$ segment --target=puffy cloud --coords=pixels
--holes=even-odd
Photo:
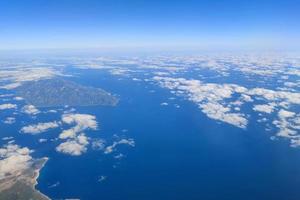
[[[11,140],[15,137],[9,136],[11,137],[3,137],[2,140],[6,141],[7,140]]]
[[[83,128],[84,129],[88,128],[92,129],[96,129],[97,127],[97,121],[95,120],[96,118],[95,116],[86,114],[66,114],[62,116],[62,120],[64,123],[71,124],[75,124]]]
[[[92,148],[95,150],[103,150],[105,146],[105,141],[102,139],[96,139],[92,141]]]
[[[113,142],[113,144],[109,146],[106,147],[104,152],[105,154],[109,154],[113,152],[114,152],[114,151],[117,146],[122,144],[127,145],[134,147],[135,146],[135,142],[134,140],[130,138],[131,139],[122,139],[118,141]]]
[[[247,120],[243,114],[232,111],[232,110],[229,106],[227,107],[224,106],[224,100],[231,98],[234,93],[242,93],[247,91],[247,89],[243,87],[233,84],[214,84],[210,83],[206,84],[198,80],[188,80],[183,78],[179,78],[161,77],[156,76],[152,79],[159,82],[160,85],[173,91],[179,96],[185,96],[191,101],[197,104],[204,114],[205,113],[210,118],[222,121],[241,128],[245,128],[247,124]]]
[[[68,154],[74,156],[78,156],[86,152],[87,151],[87,147],[86,147],[89,143],[89,138],[84,135],[85,134],[81,134],[76,137],[76,138],[68,140],[67,141],[62,143],[58,146],[56,147],[56,151],[61,152],[65,154]]]
[[[166,102],[164,102],[159,105],[163,106],[168,106],[168,103]]]
[[[222,104],[205,103],[207,104],[201,104],[200,107],[202,108],[202,112],[206,114],[209,117],[213,119],[219,120],[238,127],[242,128],[246,128],[247,122],[247,120],[243,114],[237,113],[230,113],[230,109],[221,105]]]
[[[45,66],[41,67],[31,67],[23,66],[21,67],[17,66],[19,67],[9,68],[5,68],[0,70],[0,77],[1,81],[5,82],[9,82],[11,83],[0,86],[0,88],[7,89],[14,89],[20,86],[23,82],[28,81],[32,81],[49,78],[53,77],[57,75],[60,75],[60,73],[52,68],[46,67]]]
[[[300,135],[298,134],[300,129],[300,122],[299,120],[300,116],[298,116],[295,118],[296,113],[282,109],[278,112],[278,120],[274,120],[273,123],[279,130],[277,134],[277,136],[285,138],[290,140],[290,143],[292,147],[299,147],[300,145]]]
[[[17,97],[19,96],[15,97],[14,96],[14,100],[18,101],[25,100],[21,97]]]
[[[25,126],[19,130],[23,133],[32,134],[37,134],[48,131],[50,129],[51,129],[59,127],[59,123],[55,121],[55,122],[38,123],[38,124],[31,125]]]
[[[300,105],[300,93],[267,89],[258,87],[250,89],[234,84],[227,84],[205,83],[199,80],[181,78],[163,77],[156,76],[152,79],[162,87],[170,89],[173,94],[184,97],[198,105],[202,112],[211,118],[217,120],[242,128],[246,128],[248,122],[247,119],[250,115],[245,114],[240,112],[242,111],[241,106],[245,103],[254,102],[254,100],[264,101],[264,104],[253,105],[252,110],[263,113],[270,114],[276,111],[278,119],[274,120],[273,123],[279,130],[277,136],[289,139],[293,147],[299,146],[300,134],[299,136],[300,124],[300,117],[296,113],[289,110],[293,106]],[[266,122],[266,120],[259,120],[259,122]]]
[[[31,156],[30,157],[30,153],[32,153],[32,150],[30,150],[26,147],[21,148],[17,145],[11,144],[9,144],[0,149],[0,180],[8,176],[13,175],[17,175],[27,169],[31,166],[33,160]]]
[[[22,85],[20,84],[22,83],[10,83],[12,84],[8,84],[0,86],[1,89],[11,90],[16,88]]]
[[[27,105],[22,108],[22,112],[23,112],[29,115],[35,115],[41,112],[34,106],[32,105]]]
[[[9,103],[7,104],[1,104],[0,106],[0,110],[12,109],[16,109],[18,107],[16,106],[18,105]]]
[[[69,139],[58,146],[56,147],[56,151],[71,155],[78,156],[87,151],[87,146],[89,143],[89,138],[84,135],[86,134],[82,133],[82,132],[88,129],[95,130],[98,128],[98,124],[95,116],[86,114],[79,114],[67,113],[69,114],[64,114],[62,117],[62,122],[66,124],[73,125],[75,125],[71,128],[63,131],[59,136],[60,139]],[[93,148],[101,148],[101,140],[92,142]]]
[[[259,96],[269,101],[286,101],[286,103],[291,104],[300,104],[300,93],[295,93],[283,91],[276,91],[268,89],[262,88],[255,88],[250,90],[246,93],[249,95]]]
[[[255,111],[267,113],[269,114],[273,112],[274,110],[274,104],[264,104],[262,105],[254,105],[253,110]]]
[[[281,109],[278,113],[279,118],[283,119],[288,118],[295,116],[296,113]]]
[[[38,140],[40,141],[38,142],[43,143],[48,141],[49,140],[42,138]]]
[[[69,129],[63,131],[59,136],[60,139],[73,138],[79,133],[87,129],[89,129],[96,130],[98,126],[95,116],[86,114],[64,114],[62,117],[62,121],[67,124],[74,124],[75,126]]]
[[[7,118],[3,120],[3,123],[7,124],[11,124],[15,123],[16,119],[13,117],[7,117]]]

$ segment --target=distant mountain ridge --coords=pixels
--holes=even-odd
[[[51,79],[47,79],[35,81],[26,82],[16,90],[16,94],[24,98],[26,102],[33,105],[37,107],[59,107],[68,105],[71,106],[94,106],[98,105],[107,106],[115,106],[118,102],[118,98],[103,89],[91,87],[84,86],[71,81],[60,78],[55,78]]]

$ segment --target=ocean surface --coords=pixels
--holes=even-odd
[[[76,198],[83,200],[97,200],[101,199],[110,200],[197,200],[264,200],[268,199],[277,200],[300,200],[300,150],[296,148],[291,148],[286,140],[270,140],[270,135],[266,133],[263,124],[258,124],[253,116],[245,130],[209,118],[199,110],[198,106],[188,100],[176,96],[169,91],[156,85],[141,81],[132,81],[132,79],[112,75],[104,71],[89,69],[72,69],[70,73],[79,75],[67,78],[83,85],[102,88],[118,96],[121,102],[115,107],[104,107],[100,106],[86,107],[74,107],[78,113],[95,115],[99,124],[99,129],[95,131],[84,131],[89,137],[102,138],[109,144],[117,137],[133,138],[135,142],[135,147],[120,146],[111,154],[105,154],[101,151],[88,149],[86,153],[80,156],[71,156],[59,153],[54,150],[58,142],[39,143],[37,139],[42,138],[54,139],[62,130],[56,129],[37,135],[25,135],[19,133],[20,128],[28,121],[36,122],[36,119],[24,116],[20,116],[14,125],[1,124],[1,136],[13,136],[19,145],[26,146],[37,150],[33,153],[34,157],[49,157],[49,160],[41,171],[38,181],[37,189],[53,199]],[[52,114],[39,116],[38,121],[52,121],[59,118],[61,113]],[[240,83],[244,81],[237,75],[231,81]],[[168,102],[167,106],[162,106],[162,102]],[[185,74],[192,78],[194,74]],[[5,116],[5,110],[0,115]]]

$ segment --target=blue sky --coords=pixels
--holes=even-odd
[[[111,49],[142,48],[165,49],[203,49],[258,48],[279,48],[294,49],[300,46],[300,0],[284,0],[280,1],[270,0],[253,0],[249,1],[235,0],[151,0],[46,0],[1,0],[0,5],[0,49],[25,49],[48,48],[96,48]]]

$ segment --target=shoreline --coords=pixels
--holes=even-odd
[[[38,179],[40,175],[40,171],[41,171],[48,161],[50,159],[47,157],[45,157],[41,159],[45,160],[44,161],[42,165],[41,165],[39,169],[35,169],[34,174],[35,172],[35,175],[33,179],[34,179],[33,188],[34,190],[44,197],[49,200],[51,200],[51,198],[50,198],[46,195],[41,192],[37,189],[36,188],[36,187],[38,184],[37,178]]]

